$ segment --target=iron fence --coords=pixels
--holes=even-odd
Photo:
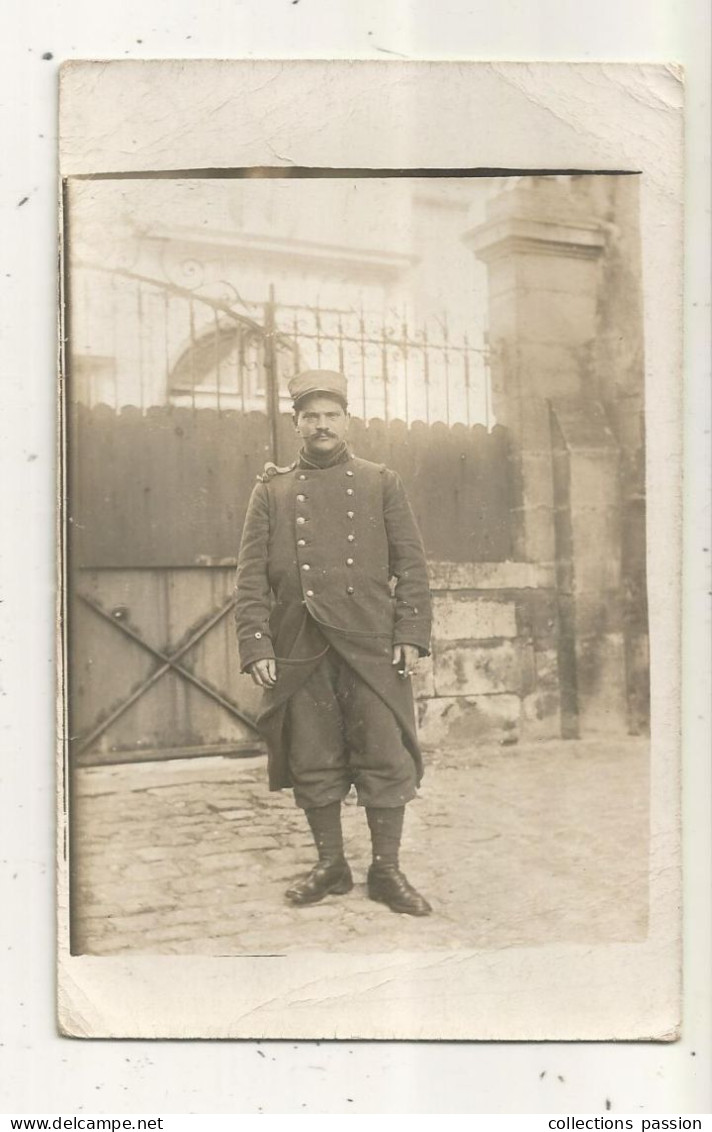
[[[217,283],[210,294],[200,293],[127,270],[80,262],[73,267],[70,330],[72,400],[92,406],[103,402],[116,409],[132,404],[144,411],[155,405],[265,412],[274,420],[292,407],[287,386],[291,375],[305,368],[335,368],[349,378],[351,412],[362,419],[402,420],[408,425],[414,422],[493,426],[486,340],[451,333],[446,313],[419,320],[408,309],[382,311],[279,303],[272,287],[266,301],[246,301],[229,282]]]

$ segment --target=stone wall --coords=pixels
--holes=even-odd
[[[429,567],[434,614],[432,656],[421,663],[414,681],[422,746],[471,747],[479,742],[513,744],[521,738],[549,738],[561,735],[557,645],[558,625],[555,573],[552,567],[520,562],[494,563],[431,563]]]
[[[522,177],[488,203],[486,219],[463,236],[488,269],[492,388],[495,415],[508,431],[517,499],[511,512],[513,555],[518,559],[554,569],[558,632],[557,643],[562,736],[645,731],[649,716],[645,509],[644,373],[638,186],[635,177]]]

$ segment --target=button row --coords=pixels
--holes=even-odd
[[[306,502],[308,498],[304,493],[299,493],[296,497],[296,501],[300,503]],[[348,488],[345,493],[349,496],[354,496],[355,492],[353,488]]]
[[[297,503],[302,503],[306,502],[307,498],[305,494],[300,492],[296,497]],[[296,521],[299,526],[303,526],[308,520],[303,516],[297,516]],[[307,540],[300,537],[297,541],[297,547],[307,547]],[[350,532],[347,536],[347,541],[351,543],[356,542],[356,535]],[[306,597],[310,598],[315,596],[315,592],[312,588],[304,591]],[[301,568],[304,572],[308,572],[312,569],[310,563],[303,563]],[[354,586],[347,586],[346,591],[347,595],[352,595],[356,592]],[[350,557],[346,559],[346,565],[351,568],[354,564],[354,559]],[[346,488],[346,494],[351,498],[355,493],[353,488]],[[355,512],[351,510],[347,512],[347,518],[353,520],[355,516]],[[307,477],[304,473],[300,473],[297,478],[301,481],[305,481]],[[350,468],[346,472],[347,477],[353,477],[354,473]]]
[[[353,586],[349,586],[345,589],[347,594],[352,595],[355,593],[355,589]],[[313,597],[315,592],[311,589],[307,589],[305,592],[305,597]]]
[[[302,548],[307,546],[307,541],[303,538],[299,538],[297,541],[297,546]],[[350,533],[347,537],[347,541],[351,542],[351,543],[355,542],[355,535]]]
[[[297,478],[301,481],[306,481],[307,477],[304,473],[300,473]],[[347,470],[346,475],[353,478],[354,474],[353,470]]]
[[[311,565],[307,563],[303,563],[301,569],[307,572],[311,570]],[[346,559],[346,565],[350,567],[354,565],[354,559],[350,557]]]

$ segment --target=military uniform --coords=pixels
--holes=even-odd
[[[431,622],[430,596],[422,542],[399,476],[384,466],[357,457],[344,445],[329,466],[316,466],[304,452],[290,469],[268,468],[252,492],[241,541],[236,586],[236,618],[242,671],[250,670],[256,661],[275,660],[278,677],[273,687],[265,688],[257,723],[268,744],[270,789],[294,788],[296,802],[312,815],[343,799],[354,782],[361,805],[396,810],[412,799],[424,771],[417,738],[411,682],[393,666],[393,645],[415,645],[422,656],[428,652]]]
[[[422,543],[399,477],[384,467],[353,456],[347,451],[341,463],[329,468],[296,467],[256,485],[249,505],[240,549],[236,612],[241,665],[244,671],[257,659],[275,657],[281,676],[275,688],[265,691],[258,725],[269,743],[269,783],[273,790],[294,784],[289,767],[288,702],[313,674],[330,649],[344,660],[393,714],[415,767],[417,783],[422,775],[422,761],[417,741],[411,684],[399,676],[391,662],[393,644],[414,644],[424,653],[428,651],[431,619],[429,590]]]

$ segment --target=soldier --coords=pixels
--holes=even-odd
[[[370,830],[373,858],[368,874],[368,896],[396,911],[422,917],[432,909],[398,868],[405,805],[414,797],[424,771],[416,733],[411,677],[418,658],[428,654],[431,617],[427,570],[420,536],[399,476],[385,467],[353,456],[345,441],[349,424],[346,377],[333,371],[307,371],[290,380],[295,429],[303,444],[296,460],[288,469],[267,465],[251,496],[242,537],[237,574],[236,615],[241,666],[264,691],[257,724],[267,743],[270,790],[292,787],[296,804],[304,810],[319,854],[315,867],[286,891],[287,900],[296,905],[313,904],[329,894],[346,894],[354,884],[344,855],[340,805],[354,784]]]

